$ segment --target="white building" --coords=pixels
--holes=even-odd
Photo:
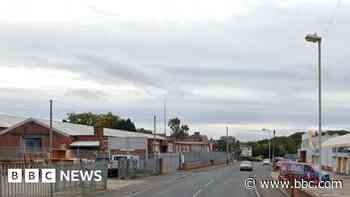
[[[322,142],[322,147],[328,147],[333,149],[334,155],[333,154],[334,162],[333,171],[338,173],[345,174],[349,174],[350,172],[350,134],[346,134],[348,135],[344,135],[333,138],[328,140],[323,143]]]
[[[242,157],[252,157],[252,147],[247,145],[240,145],[241,154],[239,155]]]
[[[309,163],[318,166],[320,162],[319,159],[320,152],[319,151],[319,141],[318,135],[313,134],[309,135],[308,133],[304,133],[302,137],[302,141],[300,149],[298,150],[299,160],[299,161]],[[322,146],[321,156],[322,162],[322,168],[333,171],[336,165],[336,160],[335,158],[336,154],[336,150],[335,150],[331,147],[327,146],[327,147]],[[338,134],[330,135],[326,134],[322,134],[322,143],[323,143],[333,138],[338,137]]]

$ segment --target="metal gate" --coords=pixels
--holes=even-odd
[[[74,163],[56,163],[51,165],[40,163],[20,163],[22,162],[14,163],[0,163],[0,197],[42,197],[63,196],[61,197],[70,196],[82,196],[87,193],[99,190],[105,190],[107,186],[107,175],[108,171],[107,166],[107,162],[103,160],[99,161],[94,161]],[[98,182],[79,179],[78,181],[71,181],[61,180],[59,172],[62,171],[67,171],[70,170],[80,170],[84,171],[101,170],[102,180]],[[39,183],[25,183],[24,179],[25,179],[23,171],[26,169],[39,169]],[[41,180],[43,175],[41,173],[41,169],[56,169],[56,183],[42,183]],[[8,169],[22,169],[22,175],[21,182],[17,183],[8,183]]]

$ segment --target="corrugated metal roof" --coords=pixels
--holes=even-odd
[[[28,118],[14,116],[6,115],[4,115],[0,114],[0,127],[2,127],[7,128],[17,124],[27,119]]]
[[[147,136],[145,136],[141,133],[132,132],[116,129],[114,129],[104,128],[104,136],[119,137],[141,137],[145,138]]]
[[[166,138],[162,136],[156,135],[155,136],[152,134],[143,134],[149,139],[153,139],[155,137],[157,139],[162,140],[166,140]]]
[[[99,141],[76,141],[72,143],[69,145],[72,147],[97,147],[101,144],[100,143]]]
[[[339,136],[331,138],[324,142],[322,144],[323,147],[350,147],[350,134],[346,134],[346,135]]]
[[[82,135],[94,135],[94,127],[85,125],[68,123],[64,122],[53,121],[53,127],[56,128],[56,129],[68,134],[69,135],[73,136]],[[40,120],[39,118],[39,122],[40,121],[48,125],[49,125],[49,120]]]
[[[79,135],[93,135],[94,133],[94,128],[91,126],[76,124],[61,122],[57,121],[53,121],[53,128],[67,134],[72,136]],[[0,127],[10,128],[27,120],[31,118],[29,118],[20,117],[5,115],[0,115]],[[50,122],[49,120],[39,119],[32,119],[44,124],[48,127],[49,127]]]
[[[153,139],[153,138],[161,140],[165,140],[165,138],[161,136],[157,135],[154,136],[153,134],[148,134],[137,132],[132,132],[123,130],[115,129],[104,128],[104,134],[105,136],[116,137],[138,137],[142,138]]]
[[[64,122],[57,121],[53,121],[53,128],[64,133],[71,136],[84,135],[94,135],[94,127],[85,125],[68,123]],[[119,137],[141,137],[151,139],[156,138],[154,139],[164,140],[167,139],[163,137],[158,135],[154,136],[153,134],[148,134],[137,132],[132,132],[123,130],[115,129],[104,128],[104,135],[106,136]],[[8,128],[25,121],[31,118],[18,117],[14,116],[2,115],[0,113],[0,127],[4,127]],[[44,124],[45,124],[48,128],[50,123],[49,120],[41,119],[32,119],[38,121]]]
[[[191,141],[175,141],[176,144],[182,144],[197,145],[208,145],[209,143],[210,142],[205,142]]]

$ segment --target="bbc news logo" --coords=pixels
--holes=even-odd
[[[55,183],[59,178],[59,181],[73,182],[84,181],[93,181],[97,182],[102,181],[102,171],[100,170],[60,170],[57,175],[56,169],[19,169],[8,169],[8,183],[20,183],[24,180],[25,183]]]

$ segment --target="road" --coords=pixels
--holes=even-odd
[[[240,164],[236,163],[229,166],[224,166],[199,170],[191,172],[178,173],[173,175],[161,176],[148,178],[147,184],[143,184],[123,189],[119,191],[112,191],[97,195],[103,197],[176,197],[180,196],[185,197],[213,197],[211,196],[230,197],[234,196],[241,197],[254,197],[259,196],[264,197],[284,197],[283,193],[277,190],[266,190],[249,191],[244,188],[244,179],[251,177],[255,177],[258,181],[262,178],[270,178],[270,166],[264,166],[260,163],[254,163],[254,170],[251,172],[242,172],[238,169]]]

